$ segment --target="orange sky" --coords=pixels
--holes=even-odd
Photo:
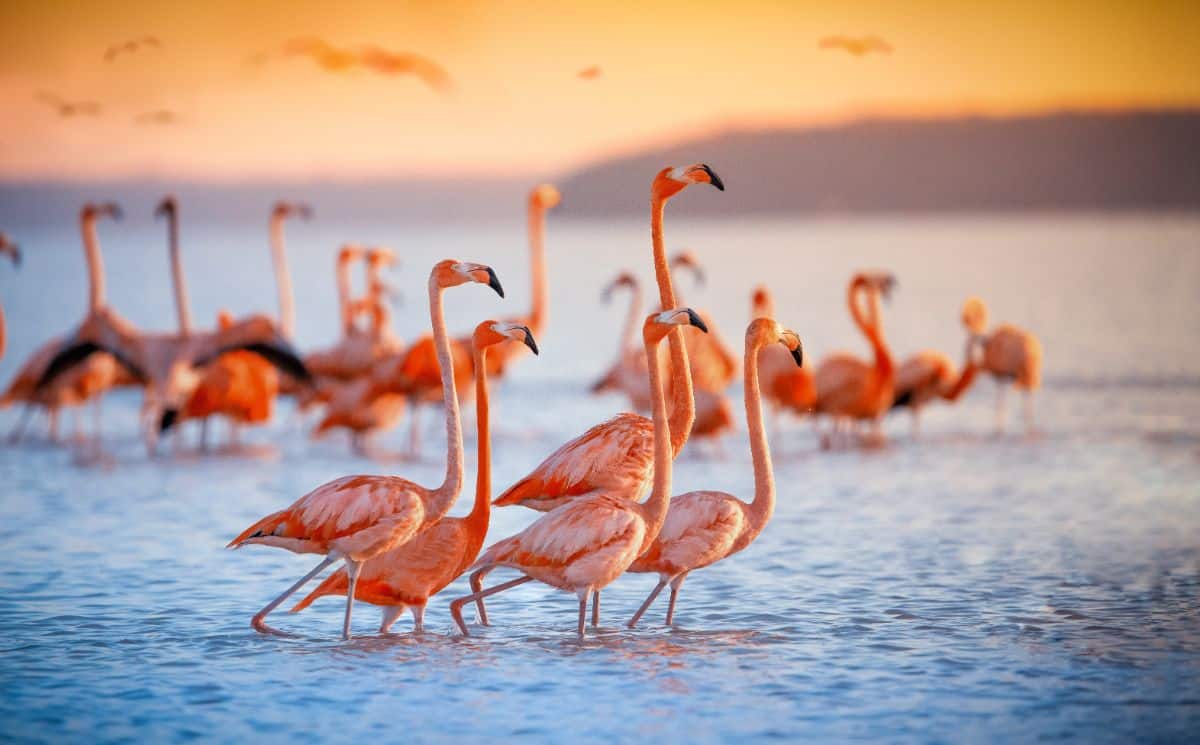
[[[342,1],[66,2],[55,0],[5,0],[0,9],[0,178],[150,176],[215,179],[262,176],[347,178],[415,174],[548,174],[646,142],[661,142],[723,126],[830,120],[865,111],[933,115],[963,111],[1005,113],[1063,107],[1200,106],[1200,2],[1023,1],[1006,3],[842,0],[835,3],[764,0],[665,2],[506,2],[495,0]],[[452,93],[440,94],[413,77],[385,77],[362,70],[331,74],[305,59],[279,59],[255,69],[246,58],[300,36],[316,36],[346,47],[369,43],[437,59],[455,81]],[[894,55],[859,57],[816,49],[819,37],[836,33],[881,35],[897,48]],[[63,119],[33,97],[44,89],[69,100],[95,99],[105,105],[101,117]],[[108,44],[148,33],[163,39],[164,48],[102,61]],[[138,114],[159,109],[178,111],[180,122],[167,126],[134,123]],[[594,64],[603,68],[599,79],[581,80],[575,73]]]

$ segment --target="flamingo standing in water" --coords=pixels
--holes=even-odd
[[[1005,395],[1008,388],[1012,386],[1024,391],[1024,416],[1027,434],[1035,433],[1033,396],[1041,383],[1042,348],[1039,340],[1030,332],[1010,324],[1003,324],[988,332],[988,308],[980,298],[972,297],[963,304],[962,317],[964,325],[982,347],[981,370],[991,374],[997,383],[996,431],[1003,432],[1005,422]]]
[[[463,635],[470,635],[462,616],[462,605],[476,601],[481,618],[486,624],[486,611],[481,603],[484,598],[534,580],[577,595],[579,603],[577,633],[583,638],[589,595],[598,603],[599,591],[620,576],[655,540],[667,515],[671,487],[673,454],[663,383],[662,365],[656,347],[672,329],[689,324],[704,330],[704,323],[692,309],[683,308],[664,311],[647,317],[643,330],[653,403],[653,488],[645,503],[614,493],[598,493],[580,497],[553,509],[518,534],[493,544],[472,567],[471,584],[474,592],[451,602],[451,614]],[[523,576],[485,590],[481,588],[483,576],[499,566],[519,570]],[[598,611],[598,604],[593,607],[594,618]]]
[[[58,411],[61,407],[80,405],[90,400],[95,402],[94,439],[99,439],[100,414],[99,401],[104,392],[128,379],[136,382],[145,379],[142,371],[133,365],[127,372],[120,369],[119,360],[110,354],[93,354],[67,374],[57,377],[52,385],[42,382],[63,345],[64,337],[51,340],[34,352],[20,368],[0,400],[0,409],[19,401],[26,404],[25,413],[10,437],[13,442],[19,438],[29,415],[35,406],[44,407],[49,415],[51,440],[57,440]],[[80,225],[89,279],[89,300],[85,323],[103,316],[116,316],[106,304],[104,267],[96,226],[101,218],[120,219],[122,212],[116,203],[87,203],[80,211]],[[118,318],[118,323],[129,328],[128,322]]]
[[[261,633],[279,633],[264,623],[267,616],[285,600],[334,561],[345,561],[349,582],[342,637],[349,639],[352,607],[362,563],[411,541],[420,531],[442,519],[460,494],[463,475],[463,446],[458,402],[450,361],[449,341],[445,326],[442,295],[445,289],[472,282],[488,285],[503,298],[503,290],[493,270],[485,265],[446,259],[433,266],[428,285],[430,314],[442,373],[447,436],[446,476],[440,485],[431,489],[396,476],[347,476],[322,485],[283,510],[262,518],[230,542],[229,547],[257,544],[280,547],[298,553],[320,553],[326,556],[316,567],[255,615],[250,625]]]
[[[758,368],[760,351],[769,345],[782,344],[794,359],[795,365],[800,366],[803,360],[800,340],[796,332],[784,329],[771,318],[759,318],[751,322],[746,332],[744,370],[744,396],[754,470],[755,491],[753,501],[746,503],[727,493],[711,491],[697,491],[673,497],[662,530],[640,557],[628,568],[629,572],[650,572],[659,574],[659,582],[629,622],[629,628],[633,627],[668,583],[672,589],[665,623],[671,626],[679,589],[690,572],[710,565],[744,549],[758,537],[773,514],[776,493],[768,441],[764,430]]]
[[[643,350],[636,340],[637,330],[641,315],[641,289],[637,278],[628,271],[619,274],[604,289],[601,297],[604,302],[608,303],[617,289],[628,288],[630,295],[630,301],[618,343],[614,361],[602,377],[589,388],[592,393],[602,393],[610,391],[619,391],[627,396],[633,409],[638,412],[649,412],[651,406],[647,374],[647,365]]]
[[[895,374],[893,409],[907,407],[911,410],[913,438],[919,436],[921,411],[926,404],[939,398],[950,403],[957,401],[971,386],[979,370],[979,361],[974,351],[979,340],[973,333],[969,333],[965,346],[963,367],[960,372],[946,354],[933,349],[921,350],[900,365]]]
[[[816,387],[811,366],[805,365],[797,367],[788,353],[780,347],[768,344],[760,350],[758,359],[759,373],[764,397],[772,412],[772,418],[777,422],[779,414],[785,410],[800,415],[811,414],[816,402]],[[769,289],[764,285],[759,285],[752,293],[752,318],[775,318],[774,301]]]
[[[880,314],[880,297],[888,297],[896,282],[892,275],[883,273],[859,273],[854,276],[849,285],[847,299],[852,317],[872,348],[874,355],[874,362],[867,362],[849,353],[838,353],[825,358],[817,368],[815,378],[817,393],[816,412],[833,418],[833,434],[824,442],[828,447],[833,445],[843,423],[868,421],[872,424],[874,444],[882,444],[884,440],[880,424],[882,416],[890,409],[893,400],[894,368],[892,357],[883,336]],[[861,310],[858,297],[866,293],[869,311]]]
[[[20,250],[17,244],[11,241],[5,233],[0,233],[0,254],[7,254],[15,266],[19,268],[21,261],[21,255]],[[3,358],[6,347],[6,323],[2,306],[0,306],[0,359]]]
[[[483,544],[489,525],[491,490],[491,449],[486,358],[488,348],[510,340],[521,341],[536,355],[538,351],[534,337],[529,327],[489,320],[480,324],[472,336],[472,347],[475,370],[477,445],[478,458],[475,499],[470,513],[464,517],[442,518],[402,546],[385,553],[365,564],[360,574],[356,599],[384,607],[380,633],[386,633],[406,609],[412,609],[415,632],[423,631],[423,616],[428,600],[447,586],[474,562]],[[346,595],[350,579],[345,569],[339,569],[292,609],[292,613],[301,611],[319,597],[326,595]]]

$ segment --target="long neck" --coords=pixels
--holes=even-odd
[[[747,341],[744,362],[744,397],[754,471],[755,491],[750,507],[752,526],[755,531],[761,530],[773,515],[776,495],[772,463],[763,421],[760,386],[758,375],[758,354],[763,345],[760,340]]]
[[[489,391],[485,361],[486,349],[474,349],[475,386],[477,437],[477,467],[475,500],[471,511],[468,516],[468,521],[477,525],[482,524],[482,529],[486,532],[490,509],[490,501],[492,489],[491,478],[491,454],[489,404]]]
[[[548,309],[548,295],[545,271],[544,238],[545,208],[531,201],[528,212],[528,229],[530,245],[532,303],[528,324],[535,337],[539,336],[543,333]]]
[[[270,239],[276,277],[279,300],[279,321],[282,334],[289,339],[293,336],[294,324],[293,294],[285,249],[284,232],[284,216],[280,214],[273,214],[270,223]]]
[[[677,455],[687,441],[695,418],[695,408],[690,370],[681,328],[673,328],[670,333],[668,339],[671,360],[672,400],[670,423],[671,438],[673,451]],[[663,219],[665,200],[655,195],[651,201],[651,229],[655,272],[660,294],[660,305],[665,310],[677,307],[669,266],[666,255],[663,236]]]
[[[436,353],[439,364],[444,402],[447,436],[447,458],[445,478],[438,490],[438,498],[430,511],[439,518],[447,512],[460,493],[463,479],[464,450],[459,405],[455,383],[450,343],[445,324],[442,302],[442,289],[431,275],[429,286],[429,301]]]
[[[89,214],[81,218],[81,229],[89,275],[89,309],[94,312],[99,310],[106,305],[105,276],[100,248],[96,228],[96,216]]]
[[[947,401],[954,402],[964,394],[971,386],[980,368],[972,355],[973,340],[969,337],[966,344],[965,357],[962,369],[957,379],[949,386],[940,392],[941,397]]]
[[[893,372],[893,365],[890,353],[883,340],[880,324],[879,299],[876,291],[868,287],[865,282],[858,281],[851,283],[848,293],[848,301],[853,319],[858,327],[867,338],[872,348],[875,360],[875,369],[881,381],[892,378]],[[858,298],[864,291],[867,295],[870,306],[869,317],[861,308]]]
[[[169,245],[172,276],[179,329],[179,333],[183,336],[189,336],[192,329],[190,307],[184,276],[179,240],[178,216],[174,209],[167,212]]]
[[[339,258],[337,269],[337,280],[339,305],[344,336],[349,336],[353,330],[353,315],[351,293],[350,258]]]
[[[646,528],[643,546],[643,551],[655,540],[663,524],[668,510],[672,481],[674,456],[671,432],[669,428],[666,399],[663,389],[662,365],[659,359],[657,342],[646,342],[645,349],[648,362],[654,435],[654,455],[653,484],[651,494],[642,505]]]
[[[641,314],[641,308],[642,302],[640,285],[635,282],[629,285],[630,295],[630,301],[618,347],[616,358],[619,363],[626,351],[634,348],[638,325]]]

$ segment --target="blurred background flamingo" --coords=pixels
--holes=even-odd
[[[970,297],[964,304],[962,311],[962,320],[969,333],[977,338],[982,348],[981,369],[990,374],[997,381],[996,432],[1003,432],[1005,424],[1005,393],[1010,386],[1024,392],[1024,414],[1026,433],[1031,434],[1035,432],[1033,396],[1041,384],[1042,349],[1040,341],[1030,332],[1010,324],[1003,324],[987,332],[988,310],[984,301],[976,297]]]

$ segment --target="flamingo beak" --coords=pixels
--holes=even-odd
[[[708,333],[709,329],[699,315],[695,311],[687,307],[686,311],[689,321],[689,325],[697,327],[704,333]]]
[[[534,355],[539,355],[539,350],[535,339],[530,329],[526,326],[522,326],[521,329],[524,333],[523,343],[531,350]]]
[[[506,296],[496,274],[491,267],[485,267],[488,277],[487,283],[502,299]]]
[[[161,416],[159,426],[159,432],[162,433],[170,429],[176,422],[178,418],[178,410],[174,409],[166,409]]]
[[[723,182],[717,174],[706,164],[702,164],[701,167],[708,175],[711,185],[723,192],[725,189]]]
[[[802,346],[798,344],[796,348],[790,350],[792,356],[796,363],[798,367],[803,367],[803,353]]]

